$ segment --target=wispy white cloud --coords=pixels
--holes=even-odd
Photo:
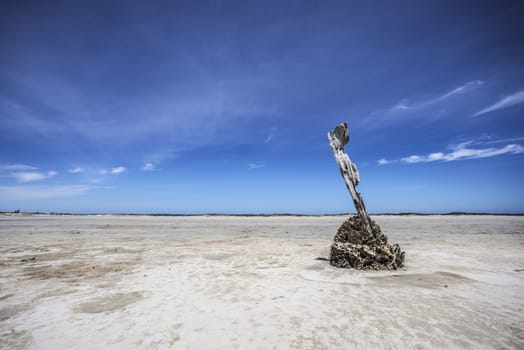
[[[55,171],[48,171],[47,173],[39,172],[17,172],[11,173],[11,177],[12,176],[18,181],[16,182],[25,183],[43,180],[51,178],[57,175],[59,173]]]
[[[21,171],[34,170],[38,169],[36,167],[23,164],[8,164],[4,165],[0,165],[0,171]]]
[[[400,111],[420,109],[426,107],[430,106],[443,101],[452,97],[466,93],[475,89],[484,84],[481,80],[474,80],[455,88],[448,92],[440,95],[430,97],[426,99],[417,101],[411,102],[407,99],[402,100],[395,105],[390,108],[390,111]]]
[[[108,174],[113,175],[117,175],[122,173],[126,171],[127,170],[126,168],[122,166],[117,166],[119,167],[114,167],[108,170],[109,169],[103,169],[99,171],[99,174],[102,175],[106,175]]]
[[[248,168],[249,170],[253,170],[265,167],[265,163],[259,162],[250,162],[252,163],[248,163]]]
[[[190,150],[207,145],[235,142],[240,144],[253,141],[251,134],[244,131],[259,122],[260,118],[274,115],[277,110],[276,104],[271,103],[274,92],[265,75],[245,77],[242,72],[239,76],[203,74],[206,78],[197,83],[191,82],[186,84],[175,81],[168,83],[162,82],[162,89],[152,89],[150,93],[141,93],[140,99],[126,94],[101,105],[95,97],[102,91],[90,91],[59,74],[32,74],[24,72],[10,72],[9,77],[32,98],[23,99],[18,97],[0,97],[0,105],[9,106],[4,129],[21,134],[25,137],[36,135],[45,139],[80,140],[84,144],[108,149],[116,147],[114,140],[119,139],[119,146],[150,140],[154,138],[164,141],[149,147],[144,147],[139,151],[144,160],[153,162],[157,160],[146,156],[152,153],[174,153]],[[70,115],[71,118],[52,118],[42,110],[60,111],[52,115]],[[120,116],[126,116],[123,123]],[[173,151],[165,152],[164,148],[168,149]],[[242,126],[237,122],[242,119]]]
[[[509,144],[502,147],[493,147],[477,148],[471,147],[477,143],[474,141],[469,141],[455,145],[449,146],[450,152],[436,152],[425,155],[412,155],[402,158],[398,161],[389,161],[385,159],[380,159],[378,162],[379,165],[383,165],[400,162],[406,164],[423,163],[439,161],[445,162],[470,159],[484,158],[508,154],[520,154],[524,153],[524,147],[518,144]]]
[[[75,174],[84,173],[84,169],[79,167],[74,167],[76,168],[72,168],[67,171],[70,173]]]
[[[511,143],[520,141],[524,141],[524,137],[512,137],[514,138],[510,138],[491,140],[493,139],[488,138],[488,140],[483,143],[487,144],[494,144],[507,143]]]
[[[47,172],[37,171],[39,169],[36,167],[24,164],[5,164],[0,166],[0,174],[3,176],[10,177],[14,178],[17,182],[21,183],[25,183],[44,180],[54,177],[59,173],[52,170]]]
[[[126,171],[126,168],[122,166],[118,166],[120,167],[115,167],[111,169],[110,173],[113,174],[120,174]]]
[[[510,95],[503,98],[497,102],[479,111],[473,115],[474,117],[491,112],[502,109],[507,108],[514,105],[524,103],[524,90],[522,90]]]
[[[450,97],[468,92],[479,87],[480,86],[484,84],[484,82],[479,80],[474,80],[476,81],[471,81],[448,92],[448,93],[444,94],[437,99],[439,100],[443,100]]]
[[[75,196],[84,195],[89,191],[96,188],[95,186],[83,185],[64,185],[62,186],[0,186],[0,197],[6,200],[18,200],[39,199],[54,198]]]
[[[154,171],[158,170],[153,163],[146,163],[141,169],[141,170],[146,171]]]
[[[265,143],[269,143],[272,140],[276,133],[276,127],[272,127],[274,128],[271,128],[267,137],[265,140]]]
[[[376,126],[385,125],[386,122],[409,118],[414,118],[419,116],[421,112],[434,108],[439,107],[447,101],[451,101],[457,97],[473,91],[477,89],[485,83],[480,80],[474,80],[454,88],[443,94],[430,96],[423,99],[419,99],[405,98],[388,108],[379,110],[373,112],[365,118],[365,122],[372,123]]]

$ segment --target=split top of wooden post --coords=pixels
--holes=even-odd
[[[349,131],[346,122],[343,122],[335,127],[335,129],[329,133],[329,139],[331,147],[337,149],[343,149],[345,145],[349,142]]]

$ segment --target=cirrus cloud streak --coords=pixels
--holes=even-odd
[[[524,103],[524,90],[522,90],[510,95],[503,98],[497,102],[481,110],[473,115],[473,117],[479,116],[483,114],[510,107],[514,105],[520,104]]]
[[[388,160],[384,158],[378,160],[377,165],[384,165],[396,163],[412,164],[417,163],[425,163],[439,161],[445,162],[470,159],[484,158],[502,155],[506,154],[511,155],[520,154],[524,153],[524,147],[518,144],[509,144],[502,147],[497,147],[476,148],[470,147],[476,143],[473,140],[455,145],[449,146],[450,152],[436,152],[425,155],[412,155],[404,157],[399,160]]]
[[[442,106],[447,106],[446,109],[456,110],[462,104],[458,103],[465,98],[469,94],[480,88],[485,83],[480,80],[472,80],[438,95],[431,95],[423,99],[415,98],[405,98],[388,108],[374,111],[363,120],[373,127],[380,127],[385,125],[389,122],[419,118],[422,111],[428,118],[428,111],[442,110]],[[436,118],[442,118],[444,114],[438,113],[429,113]]]

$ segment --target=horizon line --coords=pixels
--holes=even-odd
[[[35,211],[31,212],[13,211],[0,211],[0,215],[6,215],[28,216],[37,215],[60,216],[168,216],[178,217],[193,216],[221,216],[244,217],[261,217],[284,216],[312,217],[327,216],[347,216],[358,215],[355,213],[334,213],[314,214],[292,213],[205,213],[115,213],[78,213],[56,212],[45,212]],[[455,216],[471,215],[480,216],[484,215],[488,216],[524,216],[524,212],[516,213],[492,212],[473,212],[454,211],[450,212],[440,212],[436,213],[418,212],[385,212],[371,213],[368,215],[375,216],[442,216],[442,215]]]

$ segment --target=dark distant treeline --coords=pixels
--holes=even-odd
[[[54,216],[89,215],[101,215],[124,216],[150,216],[173,217],[211,216],[251,217],[283,217],[287,216],[304,217],[344,216],[355,215],[354,213],[338,213],[316,214],[273,213],[269,214],[259,213],[261,214],[251,213],[238,214],[232,213],[203,213],[193,214],[171,213],[74,213],[52,212],[22,212],[18,210],[13,212],[4,211],[0,211],[0,214],[30,215],[49,215]],[[450,216],[476,215],[513,216],[524,216],[524,213],[500,213],[478,212],[459,212],[437,213],[402,212],[398,213],[389,213],[372,213],[369,215],[380,216],[441,216],[445,215]]]

